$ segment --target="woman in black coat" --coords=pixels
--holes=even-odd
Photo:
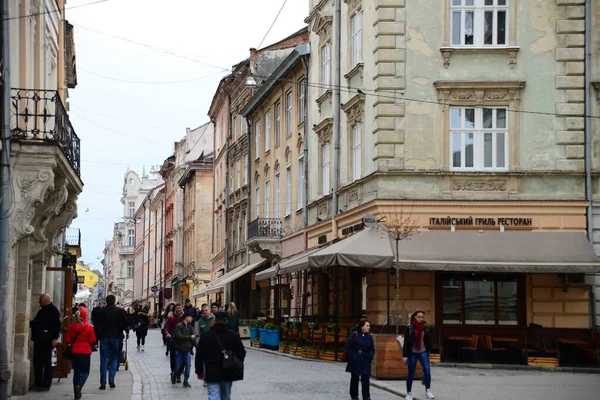
[[[136,334],[137,340],[137,350],[144,351],[145,341],[148,332],[149,322],[149,309],[146,305],[137,315],[137,320],[134,326]]]
[[[358,388],[359,376],[361,381],[362,394],[363,400],[370,400],[370,384],[371,362],[373,360],[375,351],[373,339],[370,334],[370,322],[366,319],[360,319],[357,330],[350,335],[346,342],[345,349],[348,356],[348,363],[345,371],[351,373],[350,390],[351,399],[355,400],[359,399]]]

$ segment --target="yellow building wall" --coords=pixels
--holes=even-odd
[[[590,325],[589,290],[583,286],[569,286],[567,292],[564,292],[564,285],[559,275],[544,274],[542,275],[527,275],[527,318],[528,324],[532,322],[541,325],[546,328],[579,328],[588,329]]]

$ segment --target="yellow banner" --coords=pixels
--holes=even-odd
[[[82,284],[88,288],[94,288],[97,283],[99,279],[99,277],[88,269],[78,263],[76,265],[76,269],[78,277],[83,277],[83,281]]]

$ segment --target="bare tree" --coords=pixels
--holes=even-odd
[[[418,233],[419,226],[417,220],[413,218],[412,214],[413,210],[413,205],[410,206],[410,210],[406,214],[402,203],[398,206],[394,206],[394,210],[388,214],[386,214],[383,222],[387,230],[389,236],[395,243],[395,250],[396,260],[394,260],[394,267],[396,270],[396,283],[394,305],[395,313],[394,324],[396,327],[396,334],[399,334],[399,324],[405,323],[403,318],[399,318],[400,312],[400,303],[402,300],[400,296],[400,266],[398,262],[399,258],[399,242],[403,240],[409,240],[413,235]]]

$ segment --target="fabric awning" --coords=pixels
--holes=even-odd
[[[207,286],[194,293],[192,297],[200,297],[209,294],[221,292],[226,285],[236,280],[246,274],[260,267],[265,264],[268,260],[262,260],[256,263],[242,267],[237,268],[223,275],[207,285]]]
[[[386,268],[391,268],[393,263],[394,257],[391,240],[386,229],[382,227],[371,227],[338,242],[315,253],[308,256],[308,263],[310,268],[321,268],[338,266],[345,267]]]
[[[493,231],[480,232],[476,231],[431,231],[415,233],[410,239],[398,242],[399,255],[398,265],[401,270],[469,272],[563,273],[593,273],[600,272],[600,261],[584,232],[532,232],[510,231],[505,232]]]
[[[269,268],[256,274],[256,280],[264,280],[273,278],[279,275],[283,275],[304,270],[308,268],[308,256],[324,248],[322,247],[317,247],[294,255],[281,260],[278,265]]]

